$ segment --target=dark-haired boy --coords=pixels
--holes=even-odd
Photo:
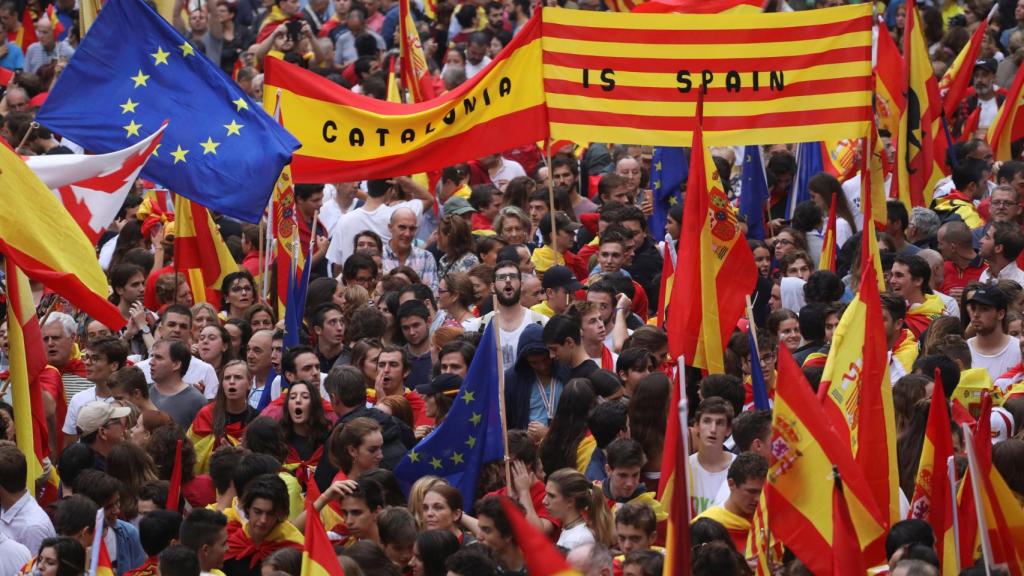
[[[712,506],[700,514],[696,518],[709,518],[720,523],[729,531],[737,550],[745,550],[753,519],[768,472],[768,461],[763,457],[752,452],[746,452],[736,457],[728,471],[728,486],[730,493],[728,498],[722,506]]]

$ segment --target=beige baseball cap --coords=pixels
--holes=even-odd
[[[126,417],[131,413],[131,408],[120,406],[101,401],[94,401],[87,404],[81,408],[78,414],[76,422],[77,427],[81,432],[81,436],[86,436],[98,430],[111,420]]]

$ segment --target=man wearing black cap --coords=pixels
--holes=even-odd
[[[556,233],[552,235],[552,223],[550,215],[546,215],[539,224],[544,244],[533,252],[532,258],[537,274],[542,276],[551,267],[557,265],[563,265],[569,268],[579,280],[584,280],[587,276],[586,264],[575,254],[570,251],[575,241],[575,231],[580,228],[580,224],[569,219],[565,213],[559,212],[555,218]]]
[[[967,304],[970,321],[976,335],[967,341],[972,357],[972,368],[986,368],[993,382],[1021,361],[1021,353],[1018,341],[1006,333],[1007,298],[1003,291],[994,286],[984,286],[975,291]]]
[[[534,311],[549,317],[564,313],[572,302],[574,293],[584,287],[569,268],[559,265],[550,267],[544,275],[542,282],[542,287],[544,291],[545,300],[530,308]]]
[[[975,62],[973,74],[973,84],[974,94],[965,100],[958,115],[959,119],[954,135],[958,136],[962,135],[968,138],[978,137],[983,139],[988,127],[992,124],[999,109],[1006,97],[1006,91],[996,86],[995,80],[998,64],[993,58],[981,58]]]

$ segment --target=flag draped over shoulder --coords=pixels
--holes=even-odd
[[[936,152],[945,138],[942,122],[942,108],[934,75],[915,0],[908,0],[906,10],[906,25],[904,37],[904,72],[902,88],[907,100],[899,118],[899,126],[896,134],[897,150],[897,173],[898,197],[910,211],[911,207],[930,206],[936,183],[943,177],[944,155]]]
[[[815,575],[835,574],[833,559],[837,552],[835,538],[836,531],[843,532],[843,526],[833,514],[833,499],[836,486],[832,480],[834,472],[838,472],[843,482],[843,495],[867,565],[875,565],[884,561],[884,554],[866,555],[877,547],[885,538],[885,523],[875,504],[864,476],[851,454],[849,449],[834,432],[805,378],[786,347],[779,346],[778,373],[774,401],[769,472],[764,490],[772,534],[782,540]]]
[[[394,470],[396,476],[406,486],[411,486],[417,479],[428,474],[442,477],[468,497],[466,502],[471,502],[475,495],[480,470],[485,463],[503,459],[504,451],[498,397],[499,360],[495,339],[496,324],[492,322],[487,325],[463,383],[444,422],[406,455]]]
[[[88,155],[66,154],[32,156],[25,160],[34,173],[51,189],[92,243],[96,244],[108,227],[115,219],[142,168],[161,141],[163,127],[152,135],[122,150],[102,155]]]
[[[1002,107],[998,111],[995,119],[988,129],[987,138],[995,159],[1001,161],[1007,161],[1012,159],[1011,144],[1024,138],[1024,74],[1017,73]]]
[[[255,222],[261,217],[277,177],[299,143],[250,100],[236,84],[142,0],[106,0],[93,28],[84,38],[36,117],[41,124],[95,152],[104,153],[122,149],[154,133],[168,118],[170,122],[159,149],[143,170],[142,175],[211,209],[248,222]]]
[[[652,237],[657,241],[661,241],[664,237],[665,227],[669,210],[674,205],[681,202],[681,186],[687,182],[689,163],[686,149],[678,147],[655,147],[653,153],[651,163],[651,174],[650,179],[653,196],[651,200],[653,205],[653,211],[648,220],[648,229]]]
[[[736,217],[723,189],[716,167],[704,148],[701,129],[698,123],[691,155],[677,267],[674,277],[668,332],[670,352],[673,357],[684,356],[691,365],[715,373],[724,372],[723,353],[725,345],[744,309],[745,298],[752,293],[756,283],[757,272],[752,253],[739,227]]]
[[[766,178],[764,162],[762,158],[760,145],[747,145],[744,149],[741,182],[741,193],[739,201],[739,213],[744,216],[747,224],[747,236],[752,239],[765,240],[765,206],[769,196]]]
[[[888,525],[899,520],[898,481],[899,477],[896,455],[895,415],[888,366],[888,349],[884,328],[875,260],[880,260],[875,234],[869,232],[862,235],[860,283],[858,294],[845,311],[835,331],[818,392],[826,416],[840,438],[848,445],[856,461],[863,471],[874,500]],[[870,222],[876,208],[869,202],[862,206],[865,222]],[[862,171],[867,181],[863,185],[870,188],[869,159],[865,158]]]
[[[0,145],[0,245],[0,251],[13,262],[31,279],[42,283],[111,329],[118,329],[126,324],[117,308],[107,301],[109,286],[96,258],[93,245],[53,194],[15,153],[4,145]]]
[[[412,17],[409,5],[410,0],[399,0],[399,22],[400,28],[399,37],[402,66],[401,67],[403,83],[411,96],[411,101],[418,102],[429,100],[435,97],[433,82],[422,47],[418,30]]]
[[[188,276],[195,302],[210,302],[219,308],[221,300],[220,290],[224,278],[229,274],[238,270],[238,266],[227,247],[219,230],[205,207],[178,194],[175,200],[175,265]]]
[[[8,341],[10,361],[10,376],[17,444],[26,458],[28,466],[27,485],[32,487],[43,471],[42,460],[49,454],[48,433],[40,386],[36,385],[36,379],[47,364],[46,350],[43,343],[41,331],[28,280],[10,258],[6,262],[8,326]]]

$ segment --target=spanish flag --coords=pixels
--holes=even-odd
[[[127,323],[116,307],[107,300],[110,290],[107,280],[96,259],[94,247],[81,229],[56,197],[14,152],[4,144],[0,148],[0,251],[27,276],[66,298],[74,305],[105,325],[116,331]]]
[[[869,487],[849,448],[834,431],[805,378],[786,347],[780,345],[772,424],[772,453],[767,481],[764,488],[773,535],[781,540],[814,574],[823,575],[835,574],[833,559],[843,548],[836,538],[843,535],[844,526],[834,514],[835,473],[841,474],[842,493],[867,566],[881,564],[885,559],[881,546],[884,542],[886,522],[876,506]]]
[[[297,208],[295,202],[291,164],[284,167],[276,183],[272,196],[270,220],[270,231],[274,239],[274,254],[276,274],[277,317],[288,321],[287,310],[292,287],[296,285],[296,279],[303,278],[306,252],[301,245]],[[273,110],[274,118],[283,126],[283,121],[280,103],[280,94],[275,97]],[[293,324],[301,327],[301,318]]]
[[[681,385],[674,385],[671,391],[658,492],[659,499],[662,509],[668,512],[666,543],[666,555],[663,574],[668,575],[688,573],[691,562],[690,528],[691,506],[688,487],[689,480],[687,438],[690,430],[682,428],[678,407],[682,398],[680,391],[685,388],[684,375],[677,369]]]
[[[853,176],[857,169],[857,140],[843,139],[836,141],[830,141],[822,142],[824,165],[824,171],[834,176],[842,182]]]
[[[706,153],[702,138],[703,99],[699,98],[697,112],[697,126],[694,133],[677,266],[673,276],[671,320],[667,324],[670,352],[673,357],[683,356],[688,364],[712,373],[724,373],[723,348],[745,308],[745,299],[756,288],[757,272],[752,253],[740,228],[734,211],[724,191],[719,175],[710,155]]]
[[[579,572],[570,568],[561,554],[547,538],[527,521],[522,513],[507,497],[499,496],[510,525],[515,543],[524,553],[527,573],[533,576],[580,576]],[[307,576],[305,572],[300,576]]]
[[[675,258],[674,249],[666,239],[663,254],[663,264],[660,282],[659,299],[656,315],[653,319],[655,325],[660,328],[664,327],[667,312],[671,297],[671,293],[673,285],[673,277],[675,266]]]
[[[836,257],[837,253],[836,238],[837,199],[839,194],[835,192],[832,196],[823,244],[817,270],[823,270],[833,272],[836,270]]]
[[[870,151],[867,166],[868,180],[864,180],[865,176],[862,171],[862,184],[860,197],[861,207],[869,203],[877,208],[872,211],[872,217],[877,231],[884,231],[887,224],[887,211],[882,209],[886,204],[886,198],[885,179],[891,168],[885,148],[879,134],[878,126],[873,122],[865,145],[866,149]],[[876,260],[876,272],[879,282],[879,291],[885,291],[884,280],[880,260]],[[865,223],[869,220],[865,218]]]
[[[895,415],[888,366],[887,346],[882,317],[876,261],[880,259],[875,235],[869,231],[862,235],[860,287],[857,297],[850,303],[835,332],[818,392],[826,416],[843,442],[849,445],[857,463],[863,471],[869,488],[886,524],[899,521],[899,477],[896,453]],[[871,221],[875,207],[869,202],[863,205],[865,223]],[[866,187],[871,187],[869,175],[863,180]],[[865,157],[863,173],[870,172]]]
[[[238,422],[225,422],[224,435],[219,437],[215,434],[213,416],[213,410],[214,404],[210,403],[203,407],[196,416],[188,431],[188,436],[194,447],[196,456],[194,470],[196,476],[209,473],[209,461],[214,450],[223,442],[234,447],[240,444],[244,433],[245,424]]]
[[[22,14],[21,28],[15,33],[7,32],[8,41],[13,43],[19,46],[24,54],[30,45],[38,41],[31,8],[25,7]]]
[[[981,46],[988,28],[989,18],[985,18],[977,27],[970,40],[962,49],[943,75],[938,84],[939,94],[942,99],[944,117],[948,120],[953,119],[967,92],[972,83],[974,66],[980,52]]]
[[[174,204],[176,235],[174,241],[175,263],[188,277],[195,302],[209,302],[219,308],[221,301],[220,287],[225,276],[238,270],[238,265],[234,260],[212,218],[206,208],[180,195],[176,195]]]
[[[40,386],[36,385],[36,379],[46,366],[47,358],[28,280],[11,259],[7,259],[6,264],[8,321],[11,389],[13,402],[15,431],[18,447],[26,456],[28,466],[27,485],[34,486],[35,481],[43,472],[42,461],[49,454],[48,433]]]
[[[949,414],[949,405],[944,395],[940,372],[936,369],[931,406],[913,493],[910,503],[909,517],[924,520],[930,524],[936,537],[936,550],[945,575],[956,575],[956,550],[953,538],[953,514],[951,497],[953,486],[950,485],[948,463],[953,454],[953,450]]]
[[[90,565],[87,573],[91,576],[115,576],[116,572],[114,571],[104,537],[105,529],[104,522],[105,516],[105,511],[101,509],[96,512],[93,541],[91,546]]]
[[[435,98],[433,83],[427,62],[422,49],[419,33],[409,9],[409,0],[399,0],[399,16],[400,30],[399,34],[403,84],[410,93],[412,102],[421,102]]]
[[[1003,104],[988,131],[987,138],[995,159],[1001,161],[1012,160],[1011,143],[1024,138],[1024,74],[1018,73],[1015,77],[1014,81]]]
[[[310,479],[308,487],[310,491],[306,500],[306,516],[305,539],[302,555],[301,571],[300,576],[344,576],[344,572],[338,560],[320,517],[313,505],[316,498],[313,494],[320,495],[314,482]]]
[[[394,68],[396,59],[392,58],[389,64],[389,69],[387,78],[386,101],[394,103],[403,103]]]
[[[900,118],[906,105],[906,97],[903,86],[904,60],[887,27],[879,16],[877,48],[877,63],[874,68],[875,98],[875,109],[878,119],[878,125],[893,135],[898,134]]]
[[[907,0],[904,40],[904,72],[902,89],[906,96],[906,106],[901,112],[897,137],[897,171],[898,197],[908,209],[919,206],[930,206],[936,183],[944,176],[944,154],[940,153],[945,137],[942,125],[942,110],[938,92],[938,85],[935,79],[916,6],[916,0]]]

